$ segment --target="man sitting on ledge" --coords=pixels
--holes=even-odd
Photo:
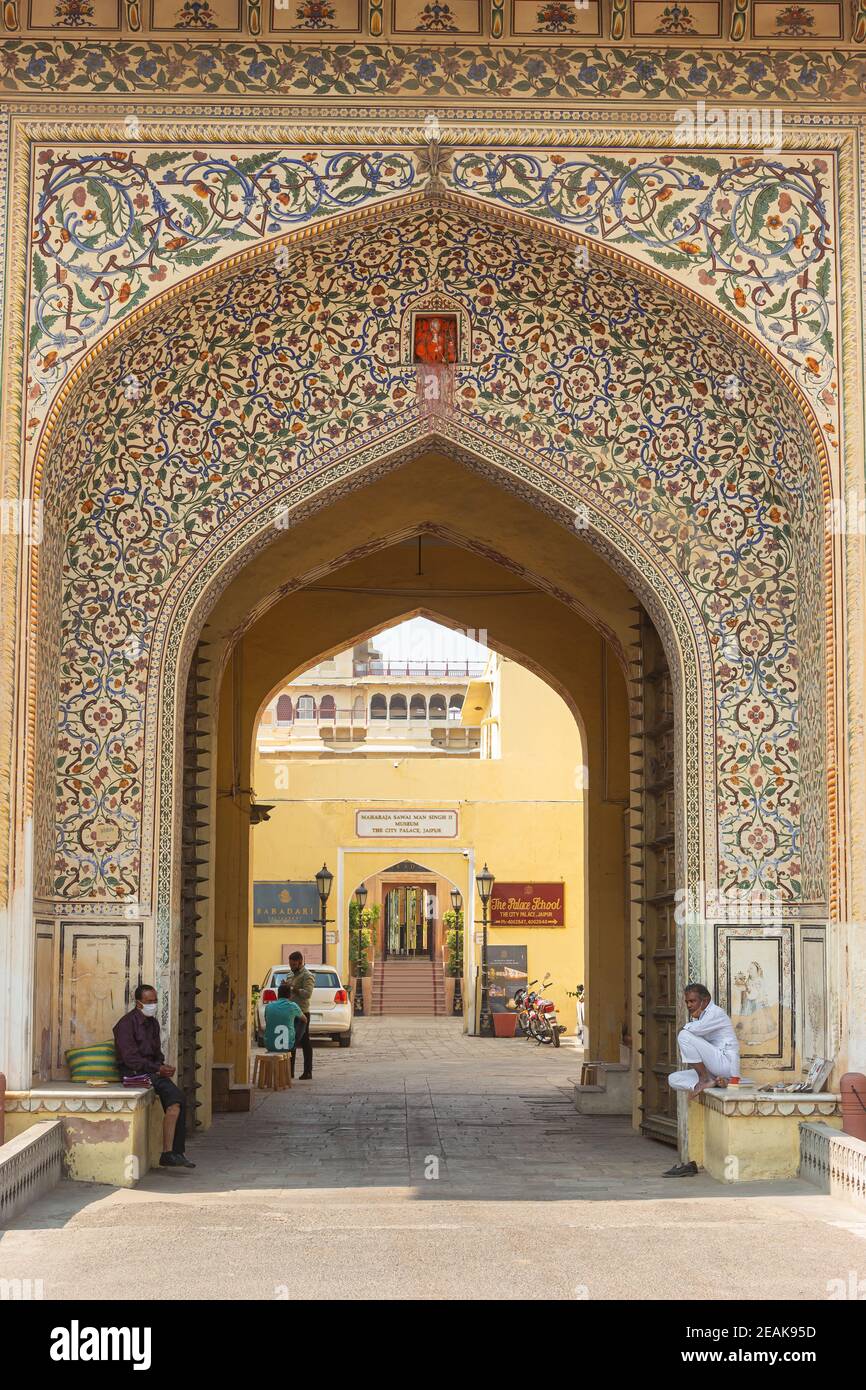
[[[677,1035],[682,1062],[688,1064],[687,1069],[673,1072],[668,1079],[668,1085],[677,1090],[686,1090],[694,1097],[709,1086],[726,1086],[730,1077],[739,1075],[739,1043],[731,1020],[721,1007],[712,1002],[709,990],[701,983],[690,983],[684,989],[684,999],[690,1019]]]
[[[739,1075],[739,1043],[731,1020],[721,1007],[713,1003],[709,991],[703,984],[692,982],[685,987],[683,995],[690,1019],[678,1033],[678,1042],[682,1061],[688,1065],[683,1070],[672,1072],[668,1078],[668,1085],[674,1089],[688,1091],[693,1098],[712,1085],[726,1087],[730,1078]],[[664,1176],[680,1177],[696,1175],[698,1170],[695,1162],[686,1162],[675,1165],[665,1172]]]
[[[267,1053],[282,1052],[291,1052],[294,1060],[294,1051],[301,1042],[307,1025],[305,1016],[299,1004],[294,1001],[292,986],[285,981],[278,986],[277,999],[265,1005],[265,1045]]]
[[[113,1030],[118,1061],[122,1076],[148,1078],[164,1109],[163,1148],[159,1166],[194,1168],[195,1164],[185,1155],[185,1101],[183,1093],[172,1080],[175,1069],[166,1064],[160,1043],[160,1028],[156,1016],[158,1002],[156,990],[151,985],[139,984],[135,991],[135,1007],[120,1019]]]

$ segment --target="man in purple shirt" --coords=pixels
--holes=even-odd
[[[113,1030],[118,1061],[122,1076],[147,1076],[164,1109],[163,1144],[160,1166],[194,1168],[195,1164],[185,1156],[185,1096],[172,1080],[175,1069],[166,1064],[160,1044],[160,1028],[155,1016],[157,1011],[157,994],[153,986],[141,984],[135,989],[135,1007],[120,1019]]]

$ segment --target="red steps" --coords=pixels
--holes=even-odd
[[[372,1014],[390,1016],[436,1016],[445,1014],[444,976],[441,963],[423,960],[396,960],[376,961],[374,965],[373,980]]]

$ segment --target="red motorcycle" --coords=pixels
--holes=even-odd
[[[532,1003],[528,1010],[530,1035],[540,1044],[551,1044],[558,1048],[560,1044],[560,1035],[567,1030],[558,1022],[555,1002],[536,993],[532,998]],[[547,989],[552,982],[549,977],[545,977],[541,988]]]

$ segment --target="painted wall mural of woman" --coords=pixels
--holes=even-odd
[[[753,959],[745,970],[740,970],[735,976],[733,982],[734,991],[740,995],[733,1012],[735,1028],[742,1045],[747,1048],[765,1044],[778,1035],[778,1002],[772,1005],[763,969],[760,964]]]

